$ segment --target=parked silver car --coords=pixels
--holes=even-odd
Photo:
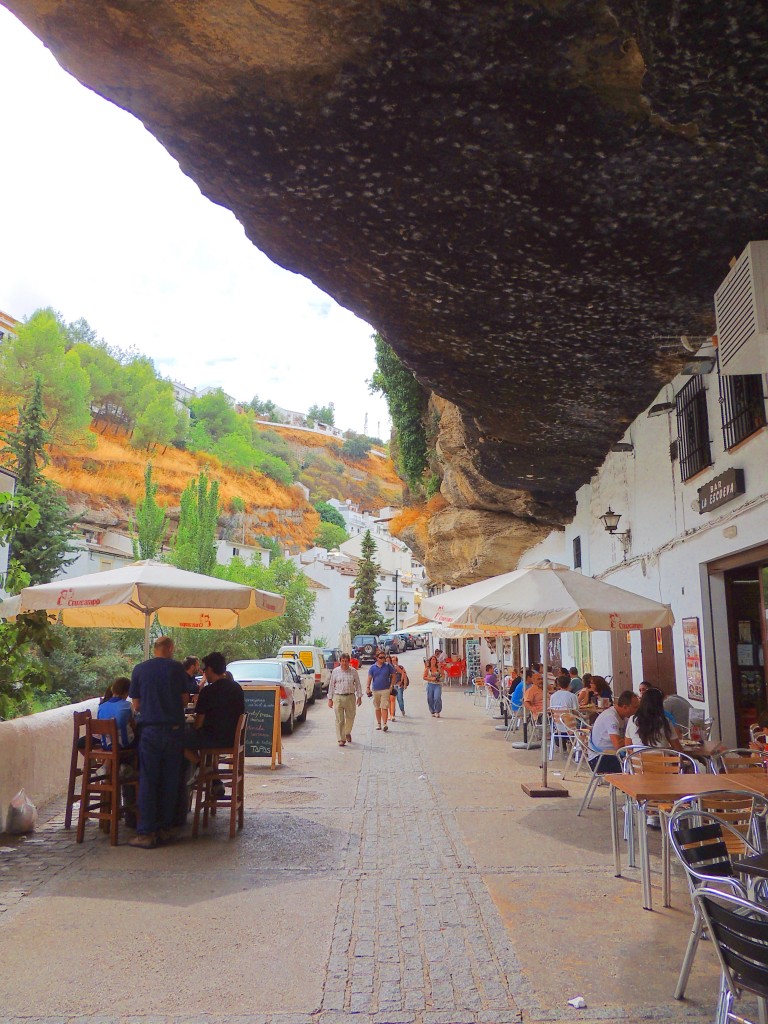
[[[280,686],[280,715],[282,732],[289,734],[293,732],[295,722],[304,722],[307,716],[308,704],[307,680],[311,679],[313,684],[314,677],[299,675],[291,662],[282,658],[271,658],[246,661],[231,661],[226,667],[236,681],[241,684],[254,683]]]

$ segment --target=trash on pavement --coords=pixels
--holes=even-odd
[[[568,1004],[575,1008],[586,1008],[587,1004],[583,997],[578,996],[574,998],[569,1000],[568,999]]]

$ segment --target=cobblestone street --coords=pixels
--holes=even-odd
[[[218,821],[209,836],[150,851],[110,846],[92,825],[82,847],[62,828],[63,806],[52,807],[32,839],[5,839],[0,859],[0,1024],[325,1024],[511,1024],[516,1021],[710,1021],[714,1012],[717,976],[711,949],[701,948],[690,984],[691,1002],[674,1003],[672,991],[691,921],[687,893],[676,877],[674,909],[651,913],[641,910],[637,872],[613,878],[605,796],[599,796],[585,819],[575,817],[583,783],[572,784],[571,800],[531,801],[520,793],[520,780],[537,774],[538,754],[511,750],[486,714],[460,691],[446,691],[444,718],[430,719],[417,671],[421,652],[408,655],[414,681],[406,695],[408,718],[397,720],[386,734],[375,730],[369,701],[360,709],[352,748],[335,746],[331,713],[321,701],[284,745],[284,766],[276,771],[248,764],[246,830],[232,842]],[[588,1009],[572,1010],[566,1000],[581,993]]]

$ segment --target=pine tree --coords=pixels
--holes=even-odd
[[[191,480],[181,496],[179,526],[172,540],[170,561],[179,568],[212,576],[216,565],[216,535],[219,513],[218,481],[209,481],[205,472],[201,472],[198,478]]]
[[[50,443],[50,434],[44,426],[43,387],[42,379],[38,374],[35,378],[30,399],[20,410],[17,430],[2,433],[2,440],[6,443],[2,453],[10,457],[10,468],[17,476],[16,496],[33,501],[40,513],[39,521],[34,525],[21,526],[14,534],[11,546],[11,556],[25,567],[32,585],[50,582],[60,570],[75,560],[76,555],[69,552],[74,522],[57,485],[43,476],[42,469],[50,461],[45,447]]]
[[[361,545],[361,555],[355,585],[355,597],[350,613],[349,621],[351,634],[370,634],[377,635],[387,632],[392,621],[384,619],[375,602],[375,596],[379,586],[378,577],[381,567],[372,559],[377,548],[369,530],[364,535]]]
[[[157,484],[152,483],[152,463],[148,462],[145,472],[144,478],[145,484],[144,497],[136,506],[135,515],[130,524],[134,558],[139,559],[155,559],[160,554],[167,523],[166,512],[156,503]]]

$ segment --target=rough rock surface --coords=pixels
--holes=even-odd
[[[420,0],[219,0],[209,3],[151,0],[5,0],[80,80],[142,118],[208,196],[235,211],[251,239],[277,263],[304,274],[375,326],[426,384],[460,408],[473,443],[470,471],[511,492],[530,491],[535,518],[542,504],[558,510],[683,360],[678,336],[710,332],[712,294],[745,243],[760,234],[766,210],[766,7],[751,0]],[[470,472],[466,460],[445,485],[452,499],[461,500]]]

